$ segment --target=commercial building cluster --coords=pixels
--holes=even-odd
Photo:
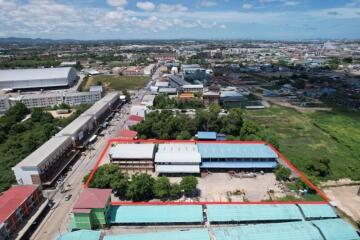
[[[151,172],[155,171],[158,174],[198,174],[202,171],[252,170],[273,170],[277,165],[278,154],[269,146],[261,143],[239,143],[209,142],[198,142],[188,141],[179,143],[174,142],[157,144],[151,143],[129,143],[125,144],[121,143],[111,147],[109,151],[109,157],[111,162],[119,164],[122,169],[130,171],[140,171]]]
[[[53,184],[55,180],[76,157],[81,152],[78,148],[83,146],[97,129],[101,128],[101,124],[114,114],[120,106],[120,99],[119,94],[114,92],[115,93],[110,93],[97,102],[87,110],[53,137],[12,168],[18,184],[36,184],[48,186]]]

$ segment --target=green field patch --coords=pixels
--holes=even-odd
[[[315,173],[308,169],[308,165],[315,163],[321,159],[328,159],[330,171],[327,176],[316,176],[321,180],[347,178],[348,177],[355,180],[360,180],[360,150],[360,118],[359,114],[342,112],[338,111],[328,112],[320,111],[312,113],[302,113],[290,108],[275,105],[267,109],[252,111],[246,111],[246,117],[255,121],[273,130],[277,135],[280,146],[280,150],[293,164],[307,175],[311,176]]]

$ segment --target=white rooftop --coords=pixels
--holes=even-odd
[[[50,68],[28,69],[18,69],[4,70],[0,70],[0,81],[17,81],[45,79],[51,79],[68,78],[69,73],[72,68],[70,67],[62,67],[58,68]]]
[[[155,144],[118,144],[116,145],[110,149],[109,154],[112,158],[119,159],[152,159],[154,154]]]
[[[197,164],[201,163],[201,156],[198,150],[198,149],[197,145],[193,144],[183,143],[185,144],[178,143],[180,144],[159,144],[157,154],[156,152],[155,158],[155,162],[158,163],[162,162],[163,163],[175,163],[173,164],[182,163],[188,163]]]

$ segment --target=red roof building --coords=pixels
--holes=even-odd
[[[21,226],[21,223],[34,213],[35,209],[41,204],[42,200],[42,196],[38,185],[18,185],[12,187],[8,190],[4,192],[0,195],[0,224],[4,223],[7,232],[9,236],[10,236],[19,230],[18,227]]]
[[[138,132],[130,130],[122,129],[124,130],[120,130],[118,133],[119,138],[122,139],[129,139],[131,140],[136,139],[137,133]]]
[[[101,208],[105,208],[105,207],[108,203],[112,191],[113,190],[109,189],[85,188],[87,189],[84,189],[80,195],[80,196],[74,207],[74,210],[79,209],[86,209]]]
[[[111,196],[112,189],[106,189],[86,188],[81,192],[80,196],[75,205],[73,209],[73,214],[76,228],[81,229],[93,229],[102,228],[107,225],[107,216],[110,208]]]

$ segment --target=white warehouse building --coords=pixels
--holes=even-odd
[[[159,144],[158,149],[155,156],[155,169],[156,173],[161,174],[177,174],[200,173],[201,156],[199,152],[196,144],[182,143],[177,144]]]
[[[61,68],[54,68],[32,69],[18,69],[4,70],[0,70],[0,89],[31,89],[40,88],[61,87],[72,86],[78,77],[75,68],[69,67],[65,67]]]

